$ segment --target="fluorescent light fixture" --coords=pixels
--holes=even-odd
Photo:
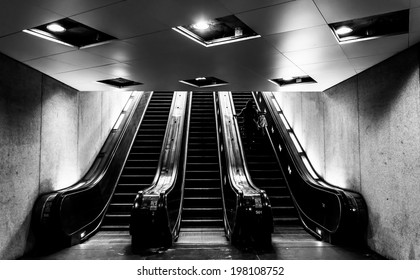
[[[125,106],[123,110],[123,111],[127,111],[131,104],[133,100],[133,99],[134,98],[130,97]]]
[[[272,98],[272,102],[277,112],[280,112],[281,110],[278,104],[276,99],[274,98]]]
[[[26,29],[22,31],[24,32],[31,35],[44,39],[57,43],[71,47],[76,47],[72,45],[59,40],[53,37],[48,36],[44,34],[41,34],[44,32],[34,31],[37,29],[26,30]]]
[[[278,78],[274,79],[270,79],[269,81],[281,87],[283,86],[299,84],[314,83],[316,83],[316,81],[311,77],[307,75],[305,76],[292,77],[290,80],[290,77]]]
[[[294,79],[294,77],[290,76],[284,76],[282,79],[285,81],[290,81]]]
[[[288,123],[283,113],[281,113],[279,114],[281,119],[287,130],[290,130],[291,128]]]
[[[121,113],[118,119],[113,128],[114,130],[118,130],[122,122],[125,115],[124,113]]]
[[[294,133],[293,132],[289,132],[290,138],[291,136],[292,141],[298,152],[298,153],[302,153],[303,151],[298,140],[297,139]]]
[[[204,77],[199,77],[197,78],[194,79],[198,81],[202,80],[206,80],[206,78]]]
[[[56,23],[53,23],[46,26],[46,27],[49,31],[61,33],[66,31],[66,29],[62,26],[61,25]]]
[[[345,35],[352,32],[353,30],[352,28],[345,26],[341,26],[343,27],[339,27],[336,31],[337,34],[340,35]]]
[[[319,178],[314,170],[307,157],[306,156],[302,156],[302,159],[305,166],[310,174],[314,179],[318,179]]]

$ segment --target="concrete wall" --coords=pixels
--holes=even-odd
[[[29,231],[33,205],[37,197],[42,193],[64,188],[78,181],[89,168],[131,93],[113,92],[97,92],[91,93],[79,92],[24,65],[0,54],[0,214],[0,259],[13,259],[21,256],[32,247],[31,235]]]
[[[361,192],[367,202],[369,218],[368,233],[368,245],[375,251],[390,259],[420,259],[420,91],[419,48],[413,47],[322,93],[276,93],[276,97],[290,123],[294,127],[297,135],[317,171],[330,183]]]

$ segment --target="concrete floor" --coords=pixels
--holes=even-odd
[[[251,250],[241,250],[229,244],[222,231],[200,232],[181,232],[178,241],[170,249],[152,249],[136,254],[131,251],[131,238],[128,232],[100,232],[82,244],[77,245],[43,257],[28,257],[24,259],[61,260],[211,260],[277,260],[370,260],[385,259],[368,249],[362,249],[339,247],[318,240],[300,228],[289,228],[282,230],[277,230],[272,236],[273,249],[268,252],[259,252]]]

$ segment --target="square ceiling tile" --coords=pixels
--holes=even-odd
[[[43,24],[60,19],[62,16],[58,14],[54,13],[49,10],[40,8],[36,6],[32,5],[32,1],[28,1],[24,2],[20,1],[0,1],[0,37],[3,36],[14,33]]]
[[[233,13],[241,13],[241,12],[253,10],[271,6],[284,3],[286,2],[290,2],[292,0],[261,0],[257,1],[253,0],[219,0],[219,3],[220,2]]]
[[[76,70],[79,67],[62,62],[54,60],[44,57],[45,58],[41,58],[27,61],[24,63],[45,74],[49,75],[67,72]]]
[[[384,53],[386,54],[375,55],[364,57],[353,58],[349,59],[350,62],[353,66],[356,71],[361,70],[363,70],[371,67],[381,62],[394,55],[396,53]]]
[[[262,35],[268,35],[306,28],[312,27],[325,24],[325,21],[312,1],[294,1],[286,3],[242,13],[237,15],[241,20],[259,34]]]
[[[92,68],[92,70],[114,76],[115,77],[124,77],[122,78],[131,77],[129,76],[133,74],[133,68],[131,65],[123,63],[117,63],[119,64],[115,64],[103,66]]]
[[[398,35],[363,41],[343,44],[341,46],[348,58],[352,58],[369,56],[381,54],[386,53],[394,53],[399,52],[403,50],[408,47],[408,34],[401,34],[403,35]]]
[[[330,46],[310,49],[297,51],[293,52],[285,52],[284,55],[289,58],[292,62],[298,66],[310,64],[340,60],[346,59],[346,56],[338,44],[334,46]]]
[[[66,52],[74,50],[73,48],[39,38],[22,32],[20,32],[15,34],[0,38],[0,52],[1,52],[17,60],[21,61],[25,61],[33,59]]]
[[[407,9],[409,8],[410,4],[410,0],[393,0],[389,1],[377,0],[368,0],[370,1],[362,0],[314,0],[317,6],[328,23],[338,22],[365,17]]]
[[[334,45],[338,45],[338,43],[330,28],[326,25],[319,26],[297,30],[267,36],[263,37],[275,46],[278,50],[282,52],[286,52],[302,50],[307,49],[327,46]]]
[[[89,11],[103,7],[109,6],[115,3],[122,2],[126,0],[75,0],[68,1],[46,0],[37,0],[32,2],[38,6],[66,17]]]
[[[117,78],[117,77],[96,71],[92,69],[82,69],[84,70],[79,70],[63,73],[52,75],[52,77],[70,86],[79,90],[87,90],[83,88],[82,89],[81,85],[91,85],[91,90],[100,90],[104,88],[102,83],[97,83],[98,80],[102,80],[106,79]]]
[[[112,60],[93,54],[87,52],[82,50],[74,51],[56,55],[51,56],[48,58],[55,60],[80,67],[80,69],[85,68],[91,68],[104,65],[113,64],[117,63],[116,61]]]
[[[182,25],[192,24],[201,20],[208,20],[225,16],[232,14],[228,9],[218,1],[198,0],[185,0],[181,1],[165,0],[141,0],[139,4],[147,10],[150,15],[164,23],[170,27],[174,27]]]
[[[124,1],[119,3],[90,11],[73,16],[72,19],[99,30],[120,39],[124,39],[168,29],[169,27],[158,21],[146,13],[138,3],[134,1]]]
[[[116,40],[106,44],[90,48],[85,49],[85,51],[94,54],[113,60],[120,62],[123,62],[140,58],[144,55],[137,46],[128,43],[123,41]]]

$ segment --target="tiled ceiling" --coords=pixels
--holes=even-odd
[[[378,63],[420,41],[420,0],[217,0],[69,0],[65,1],[49,0],[15,0],[0,2],[0,52],[26,64],[81,91],[110,90],[108,86],[95,82],[99,80],[121,77],[144,83],[132,89],[145,90],[193,90],[195,89],[178,81],[201,76],[214,76],[230,83],[214,90],[322,91]],[[372,40],[339,45],[328,26],[330,23],[396,11],[410,8],[410,33]],[[257,39],[209,48],[204,47],[173,31],[172,27],[189,24],[201,19],[211,19],[231,15],[235,15],[263,37]],[[20,31],[60,19],[68,17],[118,38],[111,43],[81,50],[33,37]],[[267,80],[295,75],[309,75],[316,80],[316,84],[289,86],[280,88]]]

